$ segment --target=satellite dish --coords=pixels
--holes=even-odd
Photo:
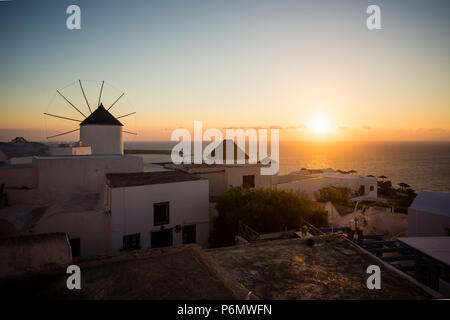
[[[125,92],[120,91],[104,81],[78,80],[62,88],[57,90],[47,109],[44,113],[46,121],[46,139],[51,139],[63,136],[79,131],[80,129],[79,125],[100,107],[105,109],[109,113],[118,121],[136,114],[136,112],[131,110],[129,99],[123,99]],[[62,120],[66,122],[78,122],[78,128],[73,128],[69,130],[57,133],[53,130],[53,134],[48,135],[47,122],[48,118]],[[122,130],[122,132],[134,135],[138,134],[135,132]],[[95,92],[95,96],[89,96],[85,93],[89,92]],[[128,107],[122,102],[128,101]],[[119,110],[128,109],[120,113]],[[53,110],[48,110],[50,107]]]

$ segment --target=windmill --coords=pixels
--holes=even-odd
[[[49,117],[53,119],[63,120],[71,123],[78,122],[79,127],[59,133],[50,135],[46,137],[49,140],[59,137],[66,136],[80,130],[79,139],[84,146],[91,146],[92,154],[123,154],[123,142],[122,133],[137,135],[137,133],[123,130],[124,125],[121,121],[131,116],[136,114],[136,112],[126,112],[118,113],[121,108],[119,105],[125,95],[125,92],[110,94],[113,98],[105,98],[105,81],[101,81],[99,93],[95,97],[95,102],[91,103],[94,98],[88,96],[81,80],[78,80],[77,83],[73,83],[61,89],[56,90],[54,98],[58,97],[58,111],[54,112],[44,112],[45,117]],[[67,106],[61,109],[61,103]],[[69,95],[69,88],[73,92]],[[99,83],[97,81],[88,81],[91,82]],[[114,115],[116,112],[120,115]]]

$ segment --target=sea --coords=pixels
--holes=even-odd
[[[302,168],[315,169],[332,168],[336,170],[356,170],[359,175],[385,176],[395,184],[403,182],[408,184],[415,190],[450,191],[450,142],[309,142],[285,141],[280,143],[279,150],[280,155],[279,160],[280,165],[279,174],[285,174]],[[170,150],[177,142],[165,141],[125,141],[125,149]],[[145,162],[170,162],[170,155],[159,155],[147,154],[143,156]]]

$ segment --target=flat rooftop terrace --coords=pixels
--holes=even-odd
[[[205,164],[207,163],[197,164],[192,163],[190,164],[185,164],[185,163],[177,165],[172,163],[168,163],[164,165],[166,168],[183,170],[186,171],[200,169],[207,169],[214,170],[228,168],[239,168],[243,167],[247,168],[252,167],[260,167],[269,166],[259,163],[253,163],[251,164],[249,163],[242,164],[236,163],[229,164],[225,163],[221,164],[214,163],[216,164]]]
[[[157,184],[172,183],[190,181],[203,180],[207,180],[207,179],[196,176],[177,170],[170,171],[161,171],[147,172],[125,173],[117,173],[105,174],[109,185],[113,188],[147,185]]]
[[[434,298],[432,292],[416,281],[382,262],[374,256],[362,250],[341,235],[333,234],[314,237],[315,246],[308,246],[303,239],[276,240],[266,241],[231,247],[206,250],[208,254],[237,281],[253,292],[258,298],[265,299],[380,299],[384,300],[397,299],[429,299]],[[365,284],[369,275],[366,271],[369,265],[378,265],[381,270],[381,290],[369,290]]]
[[[325,177],[309,175],[297,174],[287,174],[289,175],[285,175],[273,176],[272,181],[273,184],[282,184],[300,181],[304,181],[319,180],[324,178]]]
[[[6,277],[0,280],[0,291],[8,293],[8,298],[24,300],[31,299],[143,299],[147,300],[188,299],[208,300],[244,299],[248,296],[253,299],[292,299],[355,300],[378,299],[384,300],[411,299],[425,300],[440,297],[434,292],[403,273],[386,264],[338,234],[330,234],[312,238],[315,245],[309,246],[304,239],[272,240],[231,247],[203,250],[195,244],[176,248],[151,249],[125,252],[111,256],[77,259],[70,263],[80,266],[82,273],[82,290],[67,290],[66,283],[67,278],[66,265],[47,265],[42,268],[17,276]],[[381,270],[381,290],[371,290],[366,287],[367,276],[366,270],[369,265],[378,265]]]
[[[399,241],[416,250],[435,259],[440,262],[450,267],[450,237],[441,236],[443,237],[404,237],[398,238]]]
[[[195,244],[177,248],[157,249],[127,252],[108,257],[80,260],[72,262],[80,267],[82,274],[81,290],[68,290],[66,286],[67,275],[66,266],[18,277],[9,278],[0,282],[0,291],[9,293],[7,298],[24,300],[31,299],[85,299],[93,300],[106,299],[114,299],[171,300],[176,299],[221,300],[244,299],[249,292],[242,285],[226,279],[221,271],[202,250]]]
[[[60,159],[94,159],[115,158],[133,158],[140,157],[137,155],[130,155],[124,154],[126,155],[116,154],[90,154],[88,155],[57,155],[39,156],[35,156],[33,157],[40,160],[44,160],[51,159],[49,160]]]

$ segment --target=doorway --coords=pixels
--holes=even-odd
[[[172,234],[172,229],[168,229],[166,230],[151,232],[151,248],[156,248],[163,247],[172,246],[173,241]]]

